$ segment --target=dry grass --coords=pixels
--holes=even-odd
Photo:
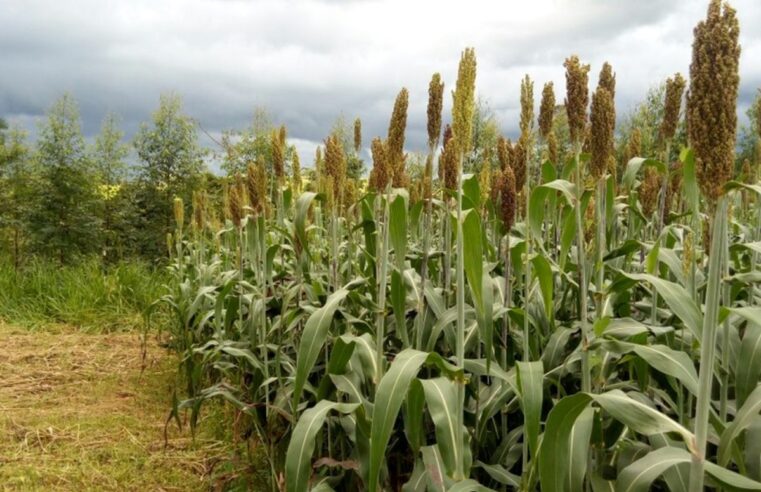
[[[36,332],[0,325],[0,474],[0,483],[5,490],[207,490],[219,487],[219,470],[226,467],[229,448],[217,440],[198,435],[194,443],[187,431],[182,433],[174,426],[169,427],[167,446],[164,441],[164,424],[170,404],[172,383],[176,367],[175,359],[152,341],[148,344],[143,375],[140,337],[136,333],[95,335],[82,333],[71,328],[59,327]]]

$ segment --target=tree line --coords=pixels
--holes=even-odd
[[[99,133],[90,144],[84,139],[77,103],[71,95],[65,94],[52,105],[39,125],[37,139],[32,143],[24,131],[0,120],[0,256],[17,269],[30,259],[42,257],[63,264],[75,263],[85,257],[99,256],[106,264],[136,257],[160,263],[167,255],[166,237],[173,229],[173,200],[180,197],[185,205],[192,203],[193,191],[204,190],[211,211],[219,211],[219,220],[224,221],[222,204],[228,178],[244,172],[250,163],[262,164],[271,173],[274,152],[281,148],[286,169],[289,174],[300,169],[299,156],[294,146],[287,144],[285,126],[276,127],[264,109],[256,110],[251,125],[245,129],[225,131],[216,142],[218,148],[213,152],[199,144],[199,123],[184,112],[181,98],[175,95],[162,95],[150,121],[143,123],[131,141],[126,140],[117,115],[109,113],[104,119]],[[662,115],[663,84],[650,90],[646,98],[624,116],[618,126],[618,162],[625,162],[634,144],[638,155],[647,155],[656,140],[657,123]],[[465,164],[468,172],[479,172],[497,165],[499,125],[494,113],[484,101],[478,101],[474,118],[474,160]],[[347,157],[347,174],[353,180],[363,179],[366,166],[360,156],[363,145],[359,118],[350,125],[340,116],[329,132],[341,142]],[[750,125],[740,129],[736,167],[739,175],[745,172],[749,162],[756,162],[761,151],[753,138],[757,124],[753,111],[748,111]],[[419,183],[425,163],[425,155],[409,152],[405,156],[412,184]],[[568,136],[563,107],[556,107],[558,144],[561,153],[567,152]],[[306,190],[314,180],[314,169],[303,169]],[[211,172],[208,163],[215,159],[222,173]],[[313,167],[319,167],[322,156],[319,146]],[[686,139],[684,128],[679,128],[676,139]]]

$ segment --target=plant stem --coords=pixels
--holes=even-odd
[[[465,309],[464,262],[464,247],[462,221],[462,178],[463,156],[460,152],[458,166],[457,209],[456,266],[457,327],[456,334],[456,359],[460,368],[464,368],[465,352],[465,318],[464,313]],[[465,404],[465,381],[458,383],[458,403],[456,429],[456,445],[464,445],[464,433],[463,435]],[[461,459],[456,465],[455,480],[461,480],[465,478],[464,464]]]
[[[580,158],[581,149],[579,143],[574,143],[574,155],[576,186],[576,224],[577,232],[577,264],[579,280],[579,315],[581,327],[581,342],[582,352],[581,356],[582,366],[582,392],[591,392],[591,376],[589,364],[589,356],[588,349],[589,343],[587,298],[588,288],[586,276],[585,257],[584,224],[582,218],[582,200],[584,189],[584,183],[582,177]]]
[[[390,195],[390,184],[386,189],[386,194],[384,206],[384,216],[382,222],[382,240],[379,257],[377,259],[379,263],[379,289],[378,293],[379,311],[377,320],[376,349],[378,376],[378,383],[383,376],[384,368],[384,349],[385,327],[385,311],[388,261],[387,254],[388,250],[389,232],[388,224]]]
[[[718,314],[720,302],[719,297],[722,277],[726,228],[726,220],[727,202],[725,197],[720,197],[713,221],[705,309],[705,315],[703,319],[696,415],[695,422],[695,447],[692,451],[693,455],[690,470],[690,492],[702,492],[704,479],[704,465],[708,431],[712,386],[712,380],[714,371]]]

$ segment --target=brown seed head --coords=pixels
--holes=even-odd
[[[333,190],[335,201],[340,202],[340,196],[346,177],[346,161],[342,144],[338,136],[334,134],[328,137],[325,141],[325,174],[331,178],[333,185]]]
[[[559,152],[557,139],[554,131],[550,131],[547,141],[548,147],[548,159],[556,166],[560,166]]]
[[[300,165],[300,161],[298,153],[294,152],[293,158],[292,169],[292,186],[295,194],[299,194],[301,190],[302,184],[301,170]]]
[[[443,94],[444,86],[439,73],[434,73],[430,82],[428,92],[429,96],[427,110],[427,119],[428,145],[430,149],[435,149],[438,145],[441,129],[441,125],[443,102]]]
[[[519,194],[526,184],[527,172],[527,158],[525,149],[525,145],[522,139],[519,139],[517,143],[512,148],[512,156],[511,160],[512,168],[514,174],[516,190]]]
[[[512,167],[512,145],[509,139],[502,136],[500,136],[497,143],[497,149],[498,159],[500,163],[500,169],[503,170],[507,167]]]
[[[514,223],[516,211],[516,179],[514,174],[512,168],[508,166],[500,173],[498,182],[499,192],[500,213],[502,221],[506,231],[510,230]]]
[[[385,146],[382,140],[378,136],[371,142],[371,151],[373,162],[373,167],[370,175],[369,184],[369,188],[379,193],[384,192],[386,187],[389,182],[389,172]]]
[[[408,102],[408,92],[406,88],[402,88],[396,98],[388,130],[388,135],[386,143],[386,157],[391,173],[392,180],[394,186],[401,187],[405,181],[405,160],[404,149]]]
[[[531,140],[534,122],[533,121],[534,113],[533,82],[528,75],[525,75],[521,82],[520,95],[520,104],[521,108],[520,119],[520,127],[521,133],[520,138],[525,142],[530,142]]]
[[[479,174],[479,186],[481,193],[481,200],[484,204],[489,198],[492,178],[491,168],[488,163],[484,163],[481,170]]]
[[[256,214],[260,213],[263,209],[266,193],[266,183],[262,186],[259,168],[261,166],[250,163],[247,168],[246,179],[246,189],[250,206]]]
[[[242,176],[238,172],[235,177],[235,181],[230,185],[229,196],[229,211],[232,222],[236,227],[240,228],[243,215],[244,198],[242,194],[243,186]]]
[[[540,133],[543,139],[548,140],[553,127],[553,119],[556,102],[553,86],[553,82],[546,82],[543,88],[538,121]]]
[[[316,174],[319,176],[324,173],[323,166],[324,162],[323,161],[323,157],[321,147],[318,146],[315,151],[315,155],[314,166]]]
[[[603,66],[599,75],[598,83],[598,87],[604,87],[610,93],[613,100],[615,100],[616,84],[616,76],[612,70],[612,66],[608,62],[604,62]]]
[[[449,190],[454,190],[457,188],[458,174],[458,158],[456,144],[456,138],[451,138],[446,144],[440,156],[439,165],[442,170],[443,168],[444,187]]]
[[[566,96],[565,103],[568,121],[571,142],[575,144],[582,143],[587,117],[586,115],[588,102],[588,73],[590,69],[589,65],[580,64],[578,56],[574,55],[564,61],[564,66],[566,69]]]
[[[718,0],[711,0],[705,21],[699,22],[694,31],[693,54],[690,69],[690,93],[688,105],[690,141],[695,153],[697,175],[701,189],[713,207],[724,185],[731,177],[733,163],[737,121],[736,110],[739,82],[738,68],[740,49],[738,42],[739,26],[734,9]]]
[[[635,157],[641,156],[642,152],[642,136],[640,128],[634,128],[631,133],[628,140],[627,145],[627,153],[628,157],[627,161]]]
[[[362,129],[361,122],[360,118],[356,118],[354,122],[354,149],[357,154],[360,152],[362,145]]]
[[[615,111],[612,95],[606,88],[600,85],[593,95],[591,106],[591,138],[590,142],[591,152],[591,159],[589,163],[590,174],[596,179],[601,179],[607,169],[614,145]]]
[[[677,72],[674,77],[667,79],[664,106],[664,114],[659,134],[660,141],[664,143],[673,139],[679,121],[681,104],[686,82],[684,78]]]
[[[273,167],[274,173],[279,183],[282,183],[285,175],[284,173],[285,165],[285,126],[281,126],[279,130],[273,131],[271,139],[273,162]]]
[[[475,108],[475,95],[476,61],[474,48],[466,48],[462,53],[458,69],[458,76],[453,94],[452,123],[457,157],[470,151],[472,146],[472,127]]]
[[[639,198],[643,214],[647,217],[651,217],[654,211],[660,186],[660,181],[659,176],[655,168],[651,166],[647,166],[644,170],[644,174],[643,179],[639,187]]]

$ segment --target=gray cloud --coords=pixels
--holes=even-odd
[[[705,15],[706,0],[645,0],[636,2],[589,0],[482,1],[465,4],[457,1],[423,2],[366,0],[349,2],[340,1],[144,0],[105,2],[98,0],[5,0],[0,9],[0,115],[31,130],[53,101],[67,90],[79,100],[85,135],[95,135],[107,110],[120,113],[127,136],[133,135],[141,122],[149,119],[162,92],[174,91],[183,97],[186,108],[212,135],[249,124],[255,107],[266,106],[275,121],[285,123],[305,162],[310,163],[314,145],[323,139],[340,113],[348,120],[361,116],[366,140],[385,133],[395,94],[403,85],[410,89],[408,147],[413,151],[424,148],[427,83],[433,71],[440,71],[447,84],[447,96],[454,83],[459,53],[464,46],[474,46],[479,59],[478,92],[498,114],[504,133],[514,134],[517,126],[519,82],[525,72],[537,81],[537,98],[543,81],[552,80],[561,94],[564,86],[562,59],[574,52],[593,65],[592,84],[603,61],[610,61],[618,75],[617,105],[621,114],[644,96],[647,89],[677,71],[688,73],[693,26]],[[744,112],[761,83],[761,66],[751,63],[761,51],[761,13],[756,0],[733,0],[741,21],[743,51],[740,110]]]

